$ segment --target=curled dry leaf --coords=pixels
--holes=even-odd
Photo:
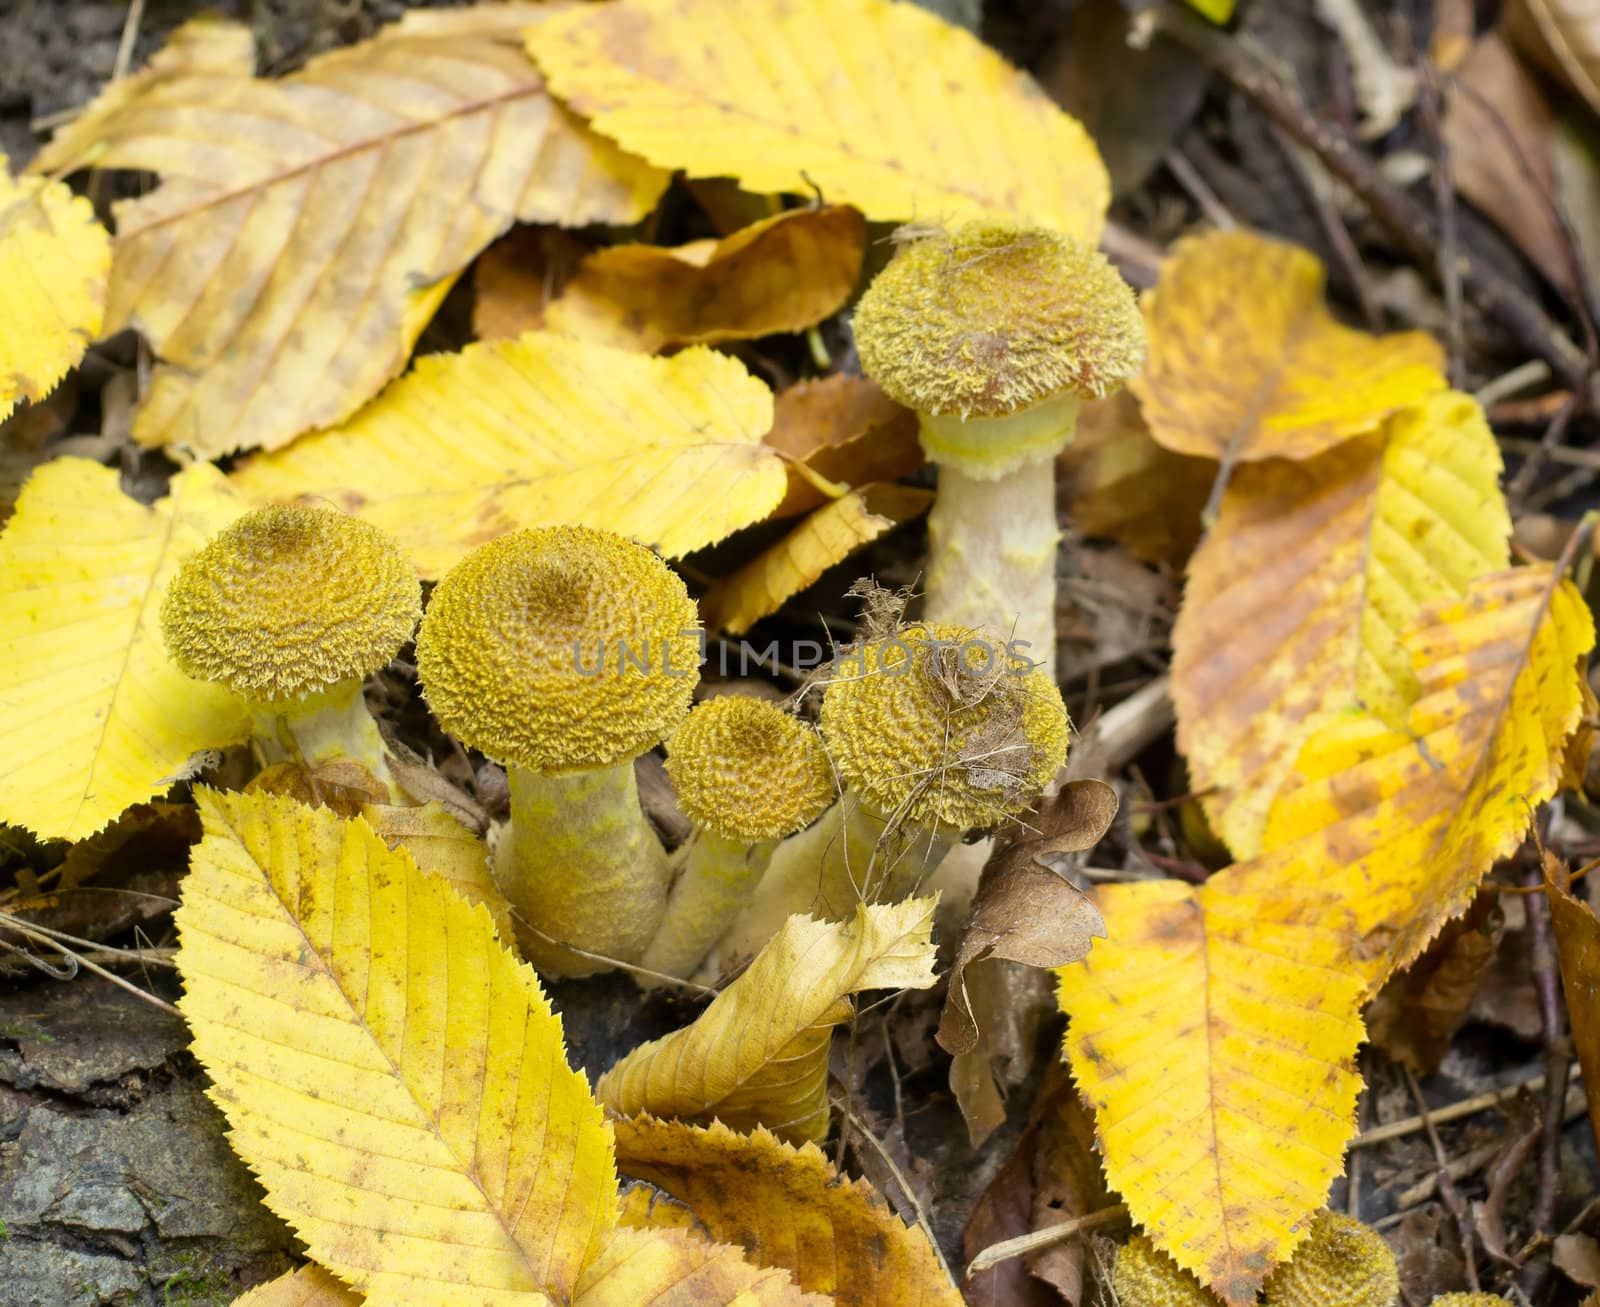
[[[1173,635],[1173,693],[1181,745],[1211,823],[1238,858],[1258,853],[1268,810],[1305,740],[1329,715],[1360,705],[1390,724],[1401,724],[1416,694],[1416,678],[1401,637],[1425,602],[1462,595],[1471,579],[1507,566],[1510,522],[1498,481],[1502,462],[1493,436],[1475,400],[1445,391],[1391,418],[1380,431],[1301,463],[1277,459],[1239,469],[1229,483],[1217,521],[1190,563],[1184,602]]]
[[[197,465],[173,477],[167,497],[148,508],[121,492],[116,471],[85,460],[62,457],[36,470],[0,540],[0,605],[8,616],[0,633],[0,818],[46,837],[76,840],[95,833],[127,807],[161,793],[182,776],[195,752],[242,741],[250,734],[244,704],[220,686],[191,681],[168,660],[158,621],[159,598],[181,564],[248,507],[213,466]]]
[[[1078,1084],[1094,1102],[1109,1181],[1160,1246],[1232,1304],[1251,1303],[1267,1269],[1287,1257],[1303,1234],[1303,1218],[1322,1203],[1354,1125],[1354,1054],[1363,1034],[1358,1004],[1399,968],[1412,962],[1448,919],[1468,906],[1484,873],[1524,837],[1533,807],[1556,791],[1565,743],[1582,710],[1578,662],[1594,642],[1593,624],[1575,589],[1543,566],[1480,578],[1463,598],[1424,609],[1405,637],[1420,687],[1404,724],[1396,730],[1370,714],[1334,718],[1307,745],[1269,820],[1262,855],[1212,876],[1201,888],[1164,880],[1104,886],[1097,895],[1109,937],[1082,962],[1059,972],[1061,1004],[1070,1017],[1066,1047]],[[1153,1122],[1146,1109],[1156,1096],[1190,1109]]]
[[[537,331],[513,340],[471,344],[458,354],[421,357],[411,372],[343,426],[310,435],[286,450],[257,455],[234,474],[234,485],[260,503],[303,497],[331,502],[379,526],[400,542],[426,578],[439,577],[477,545],[520,527],[577,523],[610,529],[679,556],[765,518],[783,495],[786,479],[782,458],[760,441],[772,420],[772,393],[736,360],[699,346],[662,360]]]
[[[734,572],[714,583],[700,600],[702,617],[707,627],[739,635],[763,617],[778,611],[786,601],[817,581],[828,570],[895,527],[925,512],[933,501],[932,491],[890,484],[872,484],[848,493],[805,516],[787,535]]]
[[[481,340],[507,339],[545,328],[546,311],[590,248],[571,233],[548,227],[517,227],[489,247],[474,265],[472,333]]]
[[[1554,933],[1575,1051],[1581,1066],[1591,1128],[1600,1146],[1600,919],[1591,906],[1573,895],[1569,870],[1558,858],[1546,851],[1543,856],[1546,895],[1551,907]]]
[[[851,204],[875,221],[943,221],[992,213],[1057,228],[1096,244],[1109,200],[1109,180],[1093,143],[1078,123],[1059,110],[1034,84],[976,37],[913,5],[883,0],[812,0],[800,6],[779,0],[619,0],[607,5],[574,7],[529,30],[529,48],[557,95],[626,149],[694,177],[734,177],[750,192],[820,194],[828,203]],[[1028,141],[1027,153],[994,147],[997,141]]]
[[[1512,39],[1523,52],[1548,69],[1582,97],[1592,111],[1600,113],[1600,6],[1592,0],[1511,0],[1506,7],[1506,28]]]
[[[867,1182],[841,1176],[812,1142],[793,1147],[762,1127],[744,1136],[719,1123],[701,1127],[643,1117],[616,1121],[618,1167],[622,1174],[646,1180],[686,1206],[715,1240],[743,1248],[751,1261],[788,1270],[803,1290],[827,1295],[841,1307],[959,1307],[961,1300],[920,1227],[907,1227]]]
[[[739,1249],[701,1239],[689,1231],[668,1228],[644,1230],[620,1228],[580,1279],[572,1307],[828,1307],[830,1299],[802,1292],[784,1270],[754,1266],[744,1259]]]
[[[917,437],[918,421],[911,411],[889,399],[875,383],[863,377],[836,372],[826,378],[802,381],[781,391],[776,397],[774,423],[764,442],[791,459],[787,492],[772,517],[791,517],[828,502],[825,492],[795,466],[802,465],[824,479],[850,486],[896,481],[921,467],[925,458]]]
[[[64,128],[33,165],[50,172],[88,166],[153,170],[164,180],[155,192],[119,205],[107,326],[138,326],[162,360],[135,417],[133,437],[144,445],[181,445],[204,457],[287,442],[302,431],[343,420],[403,368],[410,348],[461,270],[514,220],[572,225],[633,222],[654,205],[667,175],[623,153],[554,103],[521,47],[521,31],[547,12],[539,4],[472,7],[447,24],[405,20],[361,44],[322,56],[279,81],[185,66],[131,88],[113,85],[81,120]]]
[[[595,1089],[600,1102],[617,1113],[708,1122],[715,1119],[742,1131],[764,1126],[786,1141],[821,1140],[828,1133],[827,1058],[833,1027],[852,1016],[851,994],[870,989],[927,988],[932,985],[935,953],[930,937],[935,900],[925,898],[884,905],[859,905],[852,921],[833,923],[793,915],[744,972],[691,1025],[634,1049],[602,1076]]]
[[[318,1265],[308,1265],[296,1271],[286,1273],[234,1300],[233,1307],[361,1307],[363,1300],[360,1295],[343,1284],[328,1271]]]
[[[1178,241],[1143,303],[1149,339],[1146,369],[1129,383],[1155,440],[1172,451],[1237,463],[1276,457],[1306,459],[1371,429],[1390,414],[1445,386],[1440,345],[1421,331],[1377,337],[1337,324],[1323,301],[1325,270],[1308,251],[1242,230],[1214,232]]]
[[[966,967],[990,956],[1041,968],[1056,968],[1076,962],[1088,954],[1094,938],[1105,938],[1105,924],[1092,900],[1067,880],[1049,861],[1052,857],[1085,851],[1099,842],[1111,825],[1119,805],[1115,790],[1100,780],[1078,780],[1066,784],[1060,792],[1020,819],[1015,834],[997,846],[987,866],[950,975],[949,989],[937,1034],[939,1045],[952,1054],[967,1053],[977,1046],[979,1033],[965,988]]]
[[[855,209],[837,206],[815,210],[793,210],[775,215],[720,240],[703,240],[673,248],[634,243],[607,247],[588,256],[547,311],[546,324],[553,330],[622,348],[654,352],[670,344],[714,343],[803,330],[840,310],[859,279],[866,238],[866,223]]]
[[[22,398],[31,401],[44,397],[81,358],[88,344],[101,333],[111,258],[109,236],[95,219],[92,205],[59,182],[33,176],[11,178],[5,154],[0,154],[0,418],[4,418]]]

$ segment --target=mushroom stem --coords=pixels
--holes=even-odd
[[[753,842],[731,839],[701,827],[679,855],[680,873],[670,892],[665,916],[656,936],[641,958],[642,968],[687,979],[748,901],[762,876],[779,841],[775,839]]]
[[[347,680],[292,701],[248,704],[252,716],[253,732],[266,763],[301,762],[314,769],[340,757],[357,761],[394,795],[398,792],[386,760],[386,749],[377,726],[364,702],[361,680]]]
[[[609,766],[549,776],[521,767],[508,767],[511,819],[495,847],[495,877],[518,917],[520,942],[525,956],[543,974],[554,977],[591,975],[607,969],[606,965],[559,946],[565,941],[614,961],[633,962],[641,957],[665,914],[669,873],[667,858],[639,804],[633,760]]]
[[[922,879],[938,865],[954,842],[954,833],[893,820],[859,795],[847,792],[823,820],[831,826],[831,835],[820,848],[820,867],[813,877],[816,890],[811,914],[833,920],[849,920],[859,903],[894,902],[909,896]]]
[[[929,620],[970,629],[985,628],[1005,634],[1017,656],[1040,665],[1053,681],[1055,674],[1056,635],[1055,622],[1056,588],[1055,558],[1060,536],[1055,509],[1054,462],[1032,460],[996,479],[974,477],[951,463],[941,464],[937,497],[928,518],[929,536],[926,613]],[[995,658],[1004,659],[1007,650],[995,649]]]

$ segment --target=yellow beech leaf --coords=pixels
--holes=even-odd
[[[1213,22],[1220,25],[1226,23],[1231,17],[1235,7],[1235,0],[1186,0],[1191,7]]]
[[[1219,873],[1198,888],[1167,881],[1103,887],[1098,898],[1108,934],[1081,964],[1059,972],[1059,997],[1070,1019],[1066,1047],[1077,1083],[1094,1103],[1108,1180],[1160,1246],[1234,1304],[1251,1303],[1263,1277],[1303,1236],[1302,1219],[1323,1201],[1353,1127],[1360,1002],[1416,957],[1448,918],[1465,909],[1485,872],[1520,842],[1536,805],[1556,791],[1566,740],[1582,713],[1579,660],[1594,642],[1593,625],[1575,589],[1545,566],[1480,577],[1461,599],[1439,602],[1420,612],[1404,639],[1419,687],[1402,730],[1360,711],[1333,718],[1308,742],[1268,821],[1264,853]]]
[[[845,207],[782,212],[719,240],[703,240],[672,248],[640,244],[610,246],[589,255],[545,314],[545,325],[553,330],[620,347],[653,352],[668,344],[713,343],[797,331],[828,318],[846,303],[860,276],[867,226],[858,211]]]
[[[164,180],[152,194],[119,204],[107,325],[139,327],[162,360],[134,420],[134,438],[144,445],[177,444],[204,456],[285,443],[304,430],[341,421],[402,369],[411,346],[462,268],[515,220],[572,225],[634,222],[655,203],[667,176],[618,150],[554,103],[521,47],[521,30],[545,12],[540,5],[475,6],[444,21],[410,17],[364,43],[321,56],[291,76],[273,81],[203,67],[152,80],[130,95],[112,86],[118,109],[67,127],[34,163],[45,172],[92,166],[153,170]]]
[[[822,1140],[830,1121],[826,1090],[828,1048],[833,1027],[852,1016],[851,994],[870,989],[926,988],[932,985],[935,951],[930,940],[934,899],[925,898],[884,905],[858,905],[854,920],[836,924],[793,915],[744,972],[689,1026],[634,1049],[601,1077],[595,1092],[601,1103],[620,1114],[721,1122],[742,1131],[763,1125],[788,1141]]]
[[[566,1064],[560,1019],[551,1012],[534,972],[497,942],[489,915],[381,840],[368,824],[267,794],[238,795],[198,790],[205,837],[194,852],[177,919],[184,1011],[236,1148],[265,1186],[267,1205],[294,1228],[316,1260],[377,1301],[468,1307],[491,1303],[570,1301],[584,1269],[599,1255],[616,1220],[616,1185],[611,1134],[581,1075]]]
[[[711,585],[699,603],[706,626],[736,634],[743,633],[759,619],[777,611],[791,597],[814,583],[829,569],[896,526],[926,511],[933,499],[932,492],[918,488],[878,484],[856,489],[812,512],[786,536],[733,573]]]
[[[802,381],[781,390],[775,398],[774,423],[763,440],[789,458],[789,485],[783,500],[773,513],[773,517],[792,517],[830,502],[816,477],[848,486],[895,481],[921,468],[925,458],[917,437],[918,420],[911,411],[889,399],[875,383],[864,377],[837,372],[827,377]]]
[[[701,1127],[643,1117],[616,1121],[618,1168],[624,1175],[647,1181],[687,1206],[717,1241],[740,1246],[755,1263],[787,1269],[804,1290],[828,1295],[841,1307],[960,1307],[962,1300],[920,1227],[907,1227],[865,1180],[845,1180],[812,1142],[796,1148],[761,1127],[744,1136],[719,1123]]]
[[[1258,852],[1267,812],[1306,738],[1329,713],[1359,706],[1397,727],[1403,724],[1418,687],[1402,636],[1424,603],[1461,595],[1472,579],[1508,565],[1509,516],[1497,484],[1502,464],[1494,438],[1475,400],[1456,392],[1442,392],[1391,418],[1380,431],[1303,462],[1271,460],[1239,469],[1229,483],[1217,521],[1190,563],[1182,609],[1174,631],[1173,692],[1180,742],[1195,790],[1208,791],[1206,814],[1237,858]]]
[[[317,1265],[308,1265],[295,1272],[287,1273],[246,1293],[233,1301],[233,1307],[360,1307],[363,1300],[360,1295],[344,1285],[328,1271]]]
[[[827,1307],[833,1300],[803,1292],[783,1269],[757,1267],[745,1260],[739,1249],[705,1240],[688,1231],[669,1229],[619,1229],[580,1281],[573,1307]]]
[[[1211,233],[1179,241],[1143,302],[1149,340],[1145,370],[1130,382],[1154,439],[1175,452],[1239,462],[1275,457],[1308,458],[1372,429],[1386,416],[1443,387],[1441,347],[1423,332],[1406,332],[1378,338],[1336,323],[1323,301],[1325,271],[1315,257],[1304,250],[1241,230]]]
[[[1076,436],[1058,457],[1070,526],[1085,535],[1115,539],[1140,560],[1181,567],[1197,545],[1203,532],[1202,514],[1219,471],[1215,460],[1175,454],[1153,440],[1133,395],[1125,389],[1106,399],[1086,402],[1080,412]]]
[[[59,182],[37,177],[11,178],[5,154],[0,154],[0,419],[5,417],[21,399],[36,400],[48,393],[81,358],[88,344],[101,333],[111,256],[109,236],[95,219],[92,205]]]
[[[471,344],[459,354],[422,357],[414,370],[346,424],[301,440],[290,449],[252,458],[233,477],[240,490],[258,502],[305,496],[344,507],[389,532],[407,549],[424,577],[436,578],[477,545],[522,526],[568,524],[607,527],[678,557],[765,518],[785,493],[783,458],[760,441],[773,416],[771,392],[736,360],[699,346],[661,360],[551,334],[530,333],[514,340]]]
[[[441,877],[470,903],[481,904],[488,910],[501,940],[509,945],[516,935],[510,906],[491,873],[487,845],[448,811],[440,801],[418,805],[365,804],[360,813],[389,847],[403,846],[422,870]]]
[[[629,150],[693,177],[734,177],[749,191],[821,194],[830,203],[854,205],[870,219],[939,221],[991,214],[1025,219],[1097,244],[1109,201],[1109,179],[1085,129],[978,38],[911,4],[870,0],[615,0],[607,4],[575,7],[529,30],[529,48],[558,96]]]
[[[248,508],[216,469],[201,464],[174,477],[167,497],[148,508],[121,492],[117,471],[83,459],[61,458],[39,467],[25,486],[0,542],[0,818],[44,837],[77,840],[96,833],[126,808],[162,793],[180,776],[193,753],[247,739],[250,721],[242,703],[221,687],[188,679],[168,660],[158,621],[160,598],[177,569],[215,533]]]

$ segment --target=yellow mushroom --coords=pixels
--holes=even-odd
[[[495,874],[519,918],[523,952],[549,975],[585,975],[608,966],[573,949],[624,962],[637,962],[663,919],[669,878],[666,855],[639,806],[633,763],[683,721],[699,679],[699,628],[696,610],[681,580],[652,552],[613,533],[576,526],[519,531],[478,548],[446,576],[433,592],[417,641],[418,668],[425,696],[444,729],[508,768],[511,822],[495,843]]]
[[[671,891],[664,922],[640,963],[645,969],[686,979],[749,899],[780,839],[811,824],[836,797],[833,773],[815,729],[771,702],[726,694],[697,706],[668,741],[667,769],[684,812],[695,825],[694,835],[678,856],[678,874]]]
[[[1324,1209],[1312,1216],[1309,1233],[1290,1259],[1270,1275],[1263,1289],[1262,1307],[1393,1307],[1398,1302],[1400,1286],[1396,1262],[1386,1242],[1377,1232],[1352,1217]]]
[[[1112,1283],[1120,1307],[1221,1307],[1221,1300],[1204,1288],[1197,1279],[1163,1252],[1159,1251],[1145,1235],[1134,1235],[1119,1251],[1113,1269]]]
[[[386,664],[411,636],[421,610],[420,585],[414,568],[398,546],[379,529],[343,513],[321,508],[286,506],[253,510],[220,533],[181,568],[166,592],[160,617],[168,654],[187,676],[225,685],[248,703],[266,762],[301,761],[314,768],[342,756],[359,762],[379,782],[392,786],[382,739],[362,699],[362,679]]]
[[[940,468],[938,495],[931,514],[926,613],[931,620],[1010,632],[1053,678],[1055,649],[1055,554],[1059,539],[1054,498],[1053,459],[1075,434],[1080,402],[1118,391],[1143,364],[1146,331],[1132,291],[1098,251],[1057,232],[986,218],[908,243],[863,294],[854,314],[854,331],[863,369],[892,397],[918,413],[923,450]]]

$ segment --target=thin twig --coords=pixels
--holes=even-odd
[[[1546,1070],[1543,1132],[1540,1141],[1537,1191],[1531,1214],[1533,1237],[1552,1234],[1560,1196],[1560,1142],[1563,1125],[1568,1059],[1565,1053],[1565,1019],[1560,990],[1560,980],[1548,898],[1533,896],[1525,902],[1534,981],[1539,1004]],[[1531,1300],[1538,1297],[1550,1273],[1550,1259],[1540,1258],[1524,1267],[1517,1282]],[[1528,870],[1524,883],[1543,883],[1543,867]]]
[[[1431,1111],[1428,1118],[1436,1124],[1443,1124],[1497,1107],[1525,1091],[1537,1094],[1546,1085],[1546,1075],[1541,1072],[1492,1091],[1488,1091]],[[1351,1149],[1369,1147],[1408,1136],[1425,1128],[1427,1123],[1423,1117],[1418,1115],[1374,1127],[1359,1134],[1347,1145]],[[1575,1078],[1582,1073],[1575,1063],[1569,1067],[1569,1079]]]
[[[966,1275],[970,1278],[1001,1263],[1059,1243],[1075,1236],[1127,1219],[1128,1210],[1125,1204],[1118,1204],[1047,1227],[990,1245],[980,1251],[967,1266]]]
[[[1402,1066],[1402,1070],[1431,1144],[1437,1164],[1437,1183],[1439,1193],[1457,1226],[1468,1284],[1471,1292],[1479,1292],[1480,1286],[1475,1265],[1472,1222],[1464,1199],[1455,1185],[1449,1173],[1450,1160],[1444,1148],[1414,1073],[1407,1067]]]
[[[1439,279],[1443,289],[1447,314],[1447,374],[1452,385],[1460,386],[1463,374],[1465,345],[1462,286],[1456,196],[1450,148],[1442,127],[1439,90],[1431,62],[1425,59],[1422,63],[1421,115],[1433,147],[1433,186],[1439,231],[1439,245],[1436,258]]]
[[[918,1223],[946,1275],[952,1284],[956,1283],[954,1275],[945,1259],[925,1210],[916,1194],[883,1144],[847,1107],[843,1112],[846,1121],[871,1145],[907,1198],[916,1215]],[[835,1102],[836,1107],[843,1106]]]

